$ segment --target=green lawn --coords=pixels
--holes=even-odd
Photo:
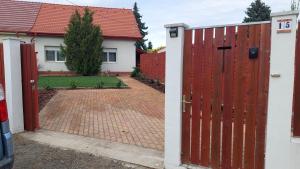
[[[76,87],[81,88],[95,88],[99,87],[99,83],[104,88],[117,88],[120,80],[118,78],[114,77],[91,76],[74,76],[69,77],[63,76],[50,76],[46,77],[44,76],[40,76],[39,79],[38,84],[39,88],[44,88],[48,87],[53,88],[72,88],[72,86],[76,85]],[[126,87],[126,84],[122,83],[121,87]]]

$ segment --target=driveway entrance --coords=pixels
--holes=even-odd
[[[95,90],[60,90],[43,109],[40,113],[41,128],[54,131],[102,139],[122,143],[135,145],[162,151],[164,146],[164,94],[161,93],[129,77],[120,77],[131,89],[117,89]]]

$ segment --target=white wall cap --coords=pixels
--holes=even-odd
[[[189,26],[187,24],[181,23],[175,23],[173,24],[167,24],[164,26],[165,28],[178,27],[188,28]]]
[[[7,40],[20,41],[22,40],[20,38],[10,37],[6,37],[8,38],[4,38],[3,41]]]
[[[299,15],[299,11],[297,10],[295,11],[285,11],[281,12],[271,13],[271,17],[283,16],[290,15],[297,15],[298,16]]]

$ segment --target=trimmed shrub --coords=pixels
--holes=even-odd
[[[134,69],[131,74],[131,77],[138,77],[140,73],[140,69],[138,67],[134,67]]]
[[[77,87],[77,85],[75,81],[72,81],[70,84],[70,88],[72,89],[76,89]]]
[[[47,85],[46,86],[45,84],[44,89],[48,91],[53,90],[53,88],[51,86]]]
[[[123,83],[121,82],[123,81],[119,80],[116,86],[118,87],[116,88],[121,88]]]
[[[97,82],[96,87],[96,89],[102,89],[104,87],[104,83],[102,81],[98,81],[100,82]]]

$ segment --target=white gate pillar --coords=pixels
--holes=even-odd
[[[166,65],[165,104],[165,169],[175,169],[180,168],[181,162],[181,135],[182,113],[181,115],[182,105],[181,99],[182,97],[182,85],[183,63],[184,41],[184,31],[187,25],[183,24],[172,24],[168,25],[165,25],[167,35],[166,46]],[[175,31],[176,35],[176,28],[178,31],[178,37],[170,37],[170,31],[171,29]]]
[[[4,59],[5,82],[6,94],[7,107],[8,111],[8,115],[10,123],[10,128],[12,132],[12,133],[16,133],[24,131],[23,109],[22,86],[22,82],[21,61],[20,40],[18,39],[8,38],[3,41]]]
[[[291,125],[293,100],[294,78],[295,51],[296,37],[296,33],[298,22],[297,18],[299,13],[295,11],[293,12],[272,13],[272,32],[271,41],[270,72],[269,97],[268,104],[266,151],[266,169],[294,169],[299,168],[300,164],[299,156],[300,154],[300,144],[295,144],[292,142]]]

